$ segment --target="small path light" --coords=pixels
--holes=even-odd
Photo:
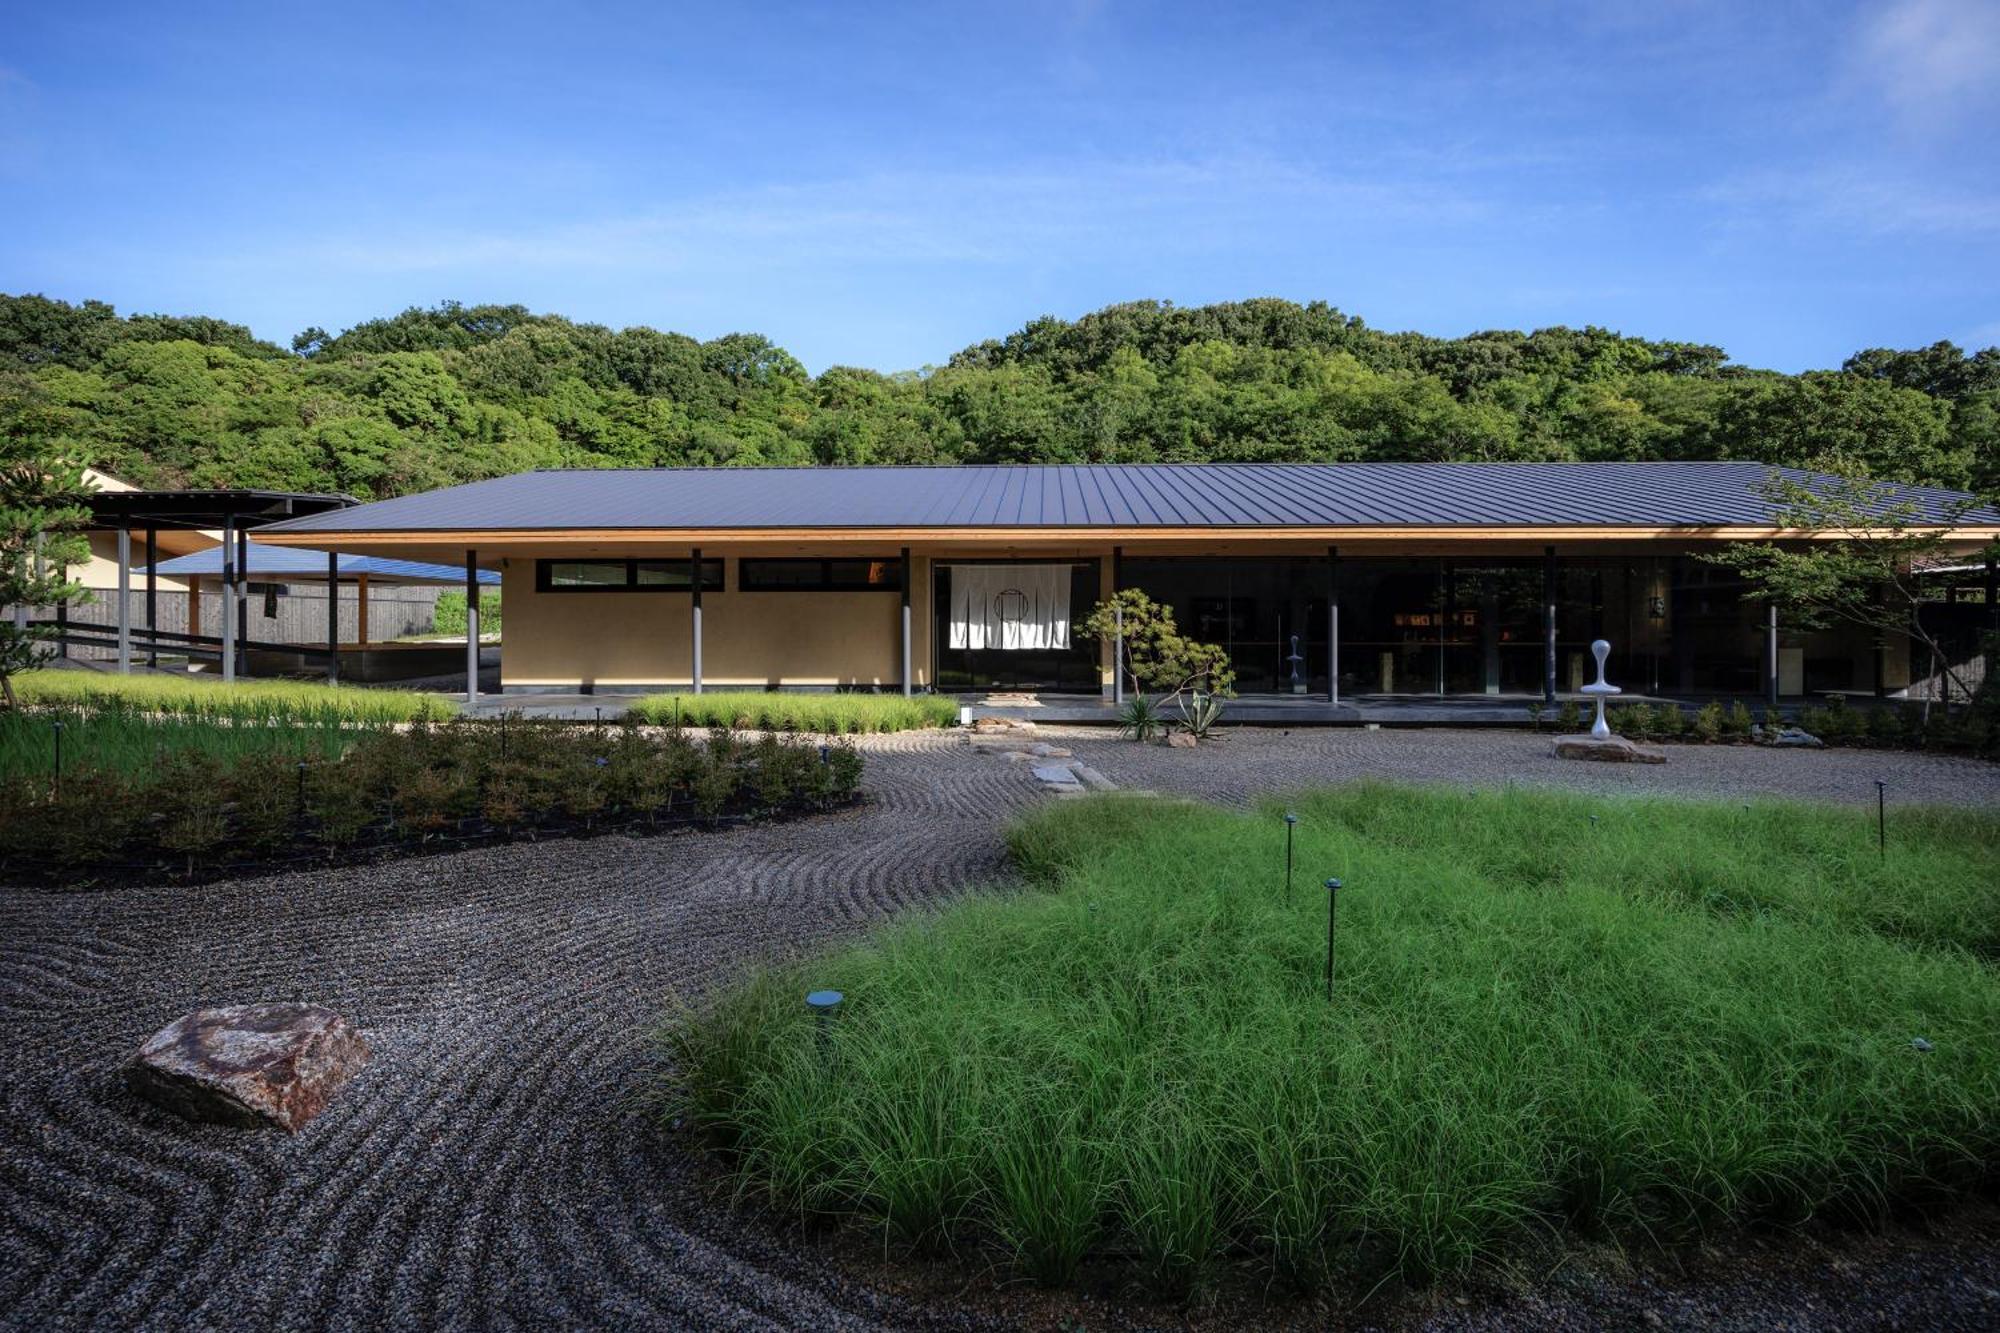
[[[1595,830],[1599,821],[1599,816],[1596,814],[1590,814],[1588,817],[1592,829]]]
[[[297,777],[295,811],[295,819],[302,821],[304,816],[305,808],[305,798],[307,771],[307,762],[301,759],[297,765]]]
[[[1335,970],[1335,941],[1337,898],[1343,884],[1339,878],[1329,878],[1323,882],[1328,892],[1328,913],[1327,946],[1325,970],[1325,997],[1328,1002],[1332,1001]]]
[[[62,735],[64,724],[59,718],[52,721],[53,735],[53,794],[59,799],[61,792],[62,768]]]
[[[1886,781],[1878,778],[1875,782],[1878,799],[1878,857],[1886,858],[1886,809],[1885,799]]]
[[[1298,819],[1296,813],[1288,812],[1283,817],[1286,829],[1285,876],[1285,887],[1287,900],[1291,899],[1293,884],[1294,854],[1294,832]]]
[[[830,1021],[844,999],[843,993],[837,990],[821,989],[809,993],[806,998],[806,1006],[817,1018],[817,1036],[823,1048],[828,1041]]]

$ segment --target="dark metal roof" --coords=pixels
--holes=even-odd
[[[350,580],[361,574],[401,583],[430,583],[463,586],[464,570],[453,566],[370,556],[341,554],[336,557],[339,577]],[[253,541],[247,543],[248,561],[247,573],[252,577],[278,575],[325,579],[328,553],[305,548],[279,547]],[[224,563],[223,550],[218,546],[158,563],[156,573],[169,576],[221,575]],[[502,577],[497,571],[479,570],[479,583],[498,585]]]
[[[316,494],[244,489],[184,490],[98,490],[87,500],[92,528],[118,528],[211,529],[221,527],[226,516],[241,526],[254,527],[304,515],[315,515],[359,505],[359,500],[343,494]]]
[[[636,529],[1131,527],[1187,528],[1411,526],[1448,528],[1610,526],[1769,526],[1772,508],[1758,490],[1773,470],[1755,462],[1683,463],[1385,463],[568,470],[527,472],[277,524],[275,532],[326,532]],[[1964,497],[1948,491],[1910,487],[1900,495],[1939,522]],[[2000,513],[1985,509],[1972,522],[2000,522]]]

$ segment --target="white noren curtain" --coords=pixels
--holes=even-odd
[[[949,647],[958,649],[1038,650],[1070,647],[1070,601],[1071,567],[1067,564],[951,564],[950,569]]]

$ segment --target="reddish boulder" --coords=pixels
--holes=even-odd
[[[123,1068],[127,1084],[135,1093],[190,1119],[249,1127],[273,1125],[294,1133],[317,1115],[368,1059],[371,1051],[357,1029],[329,1009],[301,1003],[257,1003],[205,1009],[183,1016],[151,1036]]]
[[[1557,737],[1552,751],[1557,758],[1611,762],[1657,764],[1666,762],[1667,757],[1664,751],[1636,744],[1626,738],[1615,735],[1601,739],[1584,734]]]

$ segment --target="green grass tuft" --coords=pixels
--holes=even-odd
[[[660,724],[836,734],[901,731],[955,725],[959,706],[950,696],[918,695],[907,699],[898,694],[727,691],[672,695],[652,695],[638,701],[630,710],[646,721]]]
[[[1018,826],[1011,841],[1034,891],[971,901],[899,923],[824,957],[762,974],[669,1026],[686,1110],[725,1147],[745,1182],[786,1208],[858,1216],[921,1248],[1000,1242],[1039,1281],[1063,1282],[1090,1256],[1120,1257],[1172,1293],[1246,1257],[1278,1280],[1307,1287],[1335,1274],[1420,1280],[1501,1259],[1530,1238],[1584,1233],[1644,1244],[1760,1219],[1874,1219],[1991,1184],[2000,1161],[2000,982],[1993,969],[2000,908],[2000,818],[1967,812],[1893,811],[1887,859],[1877,857],[1872,810],[1604,799],[1517,790],[1471,794],[1366,784],[1300,796],[1297,883],[1286,895],[1279,807],[1248,815],[1158,800],[1108,798],[1055,805]],[[1336,999],[1322,999],[1327,875],[1341,876]],[[818,984],[845,991],[845,1011],[821,1044],[800,998]]]

